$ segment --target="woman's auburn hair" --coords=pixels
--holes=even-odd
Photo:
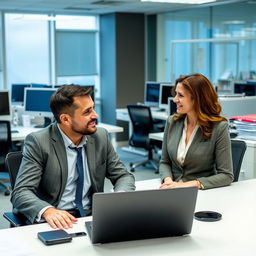
[[[176,89],[178,83],[182,83],[183,87],[190,93],[192,98],[194,101],[194,109],[197,115],[198,120],[198,124],[205,138],[211,137],[214,123],[223,121],[227,121],[227,119],[220,115],[222,109],[220,104],[218,100],[218,96],[212,84],[206,77],[198,73],[188,75],[182,75],[176,80],[174,89]],[[184,117],[187,114],[182,114],[174,113],[174,120],[178,120]]]

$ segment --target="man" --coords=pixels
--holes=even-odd
[[[24,156],[20,167],[11,199],[15,213],[22,213],[31,223],[38,222],[44,219],[54,228],[68,228],[72,227],[72,223],[77,221],[76,217],[91,215],[92,194],[96,192],[103,192],[104,182],[105,177],[111,180],[114,187],[114,191],[126,191],[135,189],[133,175],[128,172],[114,150],[108,138],[107,131],[102,128],[96,128],[96,121],[98,116],[94,109],[94,104],[90,96],[91,90],[89,87],[83,87],[76,85],[65,85],[58,90],[51,98],[50,107],[57,122],[52,124],[38,132],[32,133],[27,136],[24,145]]]

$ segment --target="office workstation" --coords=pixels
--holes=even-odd
[[[154,120],[161,120],[164,124],[169,115],[176,111],[171,88],[179,75],[197,72],[204,73],[219,89],[220,101],[225,117],[250,114],[255,110],[256,100],[254,82],[256,70],[252,51],[254,47],[255,30],[242,30],[253,25],[254,19],[251,11],[256,9],[252,4],[242,2],[212,6],[187,8],[168,12],[167,6],[157,15],[157,8],[153,7],[154,12],[141,14],[117,12],[101,13],[94,16],[93,10],[90,14],[95,20],[86,24],[83,19],[79,22],[71,21],[61,23],[61,11],[50,20],[45,19],[50,12],[42,13],[43,19],[37,23],[33,20],[33,26],[26,28],[26,24],[32,23],[28,14],[24,13],[23,17],[17,17],[12,13],[1,11],[0,14],[5,26],[6,40],[4,48],[7,52],[5,61],[1,62],[2,55],[0,53],[0,88],[9,91],[12,108],[7,114],[8,120],[12,122],[11,132],[12,142],[22,141],[31,132],[38,131],[47,125],[48,110],[38,109],[40,96],[33,96],[34,102],[26,103],[28,94],[43,91],[55,91],[53,84],[76,83],[83,85],[95,84],[96,97],[100,99],[101,114],[97,126],[105,128],[109,133],[111,141],[129,170],[131,160],[137,162],[137,155],[127,155],[117,147],[127,145],[129,139],[125,133],[127,124],[121,122],[129,122],[129,138],[132,133],[132,125],[126,105],[140,103],[149,106]],[[253,201],[255,197],[256,160],[255,141],[245,140],[247,145],[240,174],[241,181],[234,183],[230,186],[203,191],[199,191],[195,211],[208,210],[221,212],[222,216],[220,222],[208,223],[194,220],[191,234],[180,237],[170,237],[93,245],[88,236],[73,238],[72,243],[46,246],[37,238],[37,232],[52,230],[47,223],[0,230],[0,254],[12,251],[22,255],[40,255],[61,253],[83,255],[164,255],[168,254],[187,255],[224,255],[228,254],[239,255],[251,255],[254,247],[252,230],[256,227],[254,219],[255,212]],[[147,165],[138,168],[134,173],[136,179],[155,178],[152,180],[136,182],[136,190],[159,189],[160,181],[151,166]],[[17,27],[25,36],[28,30],[32,35],[36,29],[42,38],[35,34],[34,38],[41,38],[40,43],[22,38],[19,47],[15,48],[12,39]],[[199,42],[188,42],[191,39],[209,36],[219,38],[224,31],[238,37],[233,41]],[[91,217],[82,217],[68,232],[87,232],[84,221],[92,221]],[[31,59],[29,66],[17,53],[15,57],[12,52],[25,52],[30,60],[29,49],[36,45],[31,57],[43,64],[37,65]],[[150,139],[162,141],[163,132],[148,135]],[[238,19],[246,19],[244,24],[232,24],[232,19]],[[75,13],[75,9],[67,15],[83,16],[82,11]],[[232,68],[227,79],[221,74]],[[23,90],[27,94],[22,95],[14,90]],[[199,27],[198,31],[193,31],[191,27]],[[246,211],[247,216],[238,222]],[[235,18],[226,14],[236,13]],[[14,113],[18,114],[18,120],[14,118]],[[11,69],[11,63],[18,63]],[[150,174],[144,177],[142,171]],[[73,28],[69,27],[68,23],[73,24]],[[243,40],[244,34],[249,37]],[[104,12],[109,8],[106,4]],[[136,9],[144,12],[143,8]],[[181,39],[185,42],[174,41]]]
[[[12,141],[23,141],[29,133],[38,131],[43,128],[46,127],[53,118],[49,105],[51,95],[58,90],[51,87],[47,88],[40,85],[36,86],[38,87],[29,86],[26,84],[21,84],[17,85],[14,85],[12,93],[12,98],[8,90],[4,91],[0,91],[0,96],[1,100],[0,105],[0,120],[7,120],[12,122],[11,127],[11,133]],[[118,126],[102,123],[98,123],[98,127],[102,127],[106,129],[109,133],[111,138],[112,143],[116,146],[116,140],[115,133],[123,132],[123,128]],[[19,103],[19,105],[15,104],[11,104],[11,102]],[[36,120],[37,123],[33,123],[33,120]]]

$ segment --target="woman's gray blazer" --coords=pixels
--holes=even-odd
[[[205,189],[229,185],[233,180],[233,174],[231,150],[231,145],[227,121],[222,121],[214,124],[212,132],[212,136],[208,139],[204,137],[200,128],[197,131],[184,160],[184,165],[181,167],[177,160],[177,151],[184,127],[184,119],[174,121],[171,115],[167,120],[164,135],[162,150],[162,157],[161,157],[159,169],[162,181],[166,177],[170,177],[175,181],[183,180],[181,181],[199,180]]]

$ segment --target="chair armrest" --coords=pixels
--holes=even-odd
[[[3,215],[3,217],[9,221],[12,228],[13,227],[17,227],[27,225],[26,219],[23,215],[19,214],[16,214],[12,212],[5,212]]]

